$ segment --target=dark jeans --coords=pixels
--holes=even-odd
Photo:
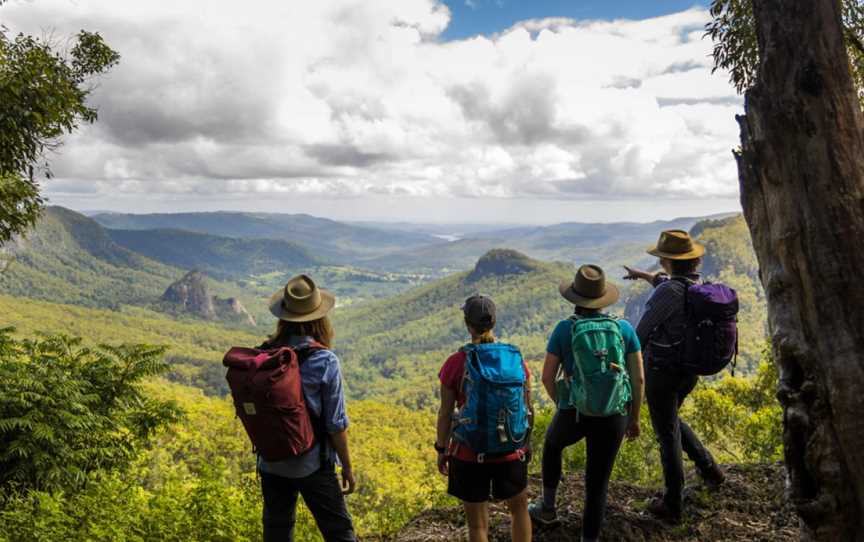
[[[282,477],[262,472],[260,474],[264,502],[263,515],[263,528],[264,542],[293,542],[298,494],[302,496],[304,501],[311,512],[325,541],[352,542],[356,540],[352,524],[333,465],[329,463],[318,471],[307,477],[295,479]]]
[[[545,437],[542,461],[543,486],[552,488],[557,487],[561,479],[562,463],[562,453],[565,448],[585,438],[587,449],[587,459],[585,477],[585,502],[583,512],[583,538],[594,539],[598,537],[605,512],[609,478],[627,426],[628,417],[621,415],[606,417],[596,417],[582,416],[574,409],[556,411]]]
[[[664,498],[668,507],[680,513],[684,478],[682,449],[702,473],[707,472],[714,468],[715,463],[711,455],[705,448],[692,430],[678,415],[679,408],[698,381],[699,377],[674,370],[648,365],[646,371],[646,396],[653,428],[659,445],[666,490]]]

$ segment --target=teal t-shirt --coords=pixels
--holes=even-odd
[[[568,373],[572,373],[572,369],[574,365],[574,359],[572,351],[572,332],[573,320],[567,319],[559,322],[554,329],[547,344],[547,352],[552,354],[561,359],[565,369]],[[626,320],[621,319],[616,321],[618,322],[624,342],[625,348],[625,353],[629,354],[641,351],[641,345],[638,337],[632,325]]]

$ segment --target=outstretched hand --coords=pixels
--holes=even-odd
[[[646,273],[636,268],[632,268],[628,266],[624,265],[625,266],[621,266],[626,270],[627,274],[621,278],[625,280],[637,280],[644,277],[645,274]]]
[[[642,279],[650,283],[654,283],[657,277],[657,273],[652,273],[633,267],[626,266],[621,266],[626,270],[627,274],[623,276],[623,280],[635,280]]]

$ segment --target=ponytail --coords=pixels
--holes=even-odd
[[[492,329],[487,329],[489,330],[484,331],[475,338],[479,344],[487,344],[495,342],[495,337]]]
[[[485,344],[494,343],[496,339],[493,331],[495,322],[492,322],[491,326],[485,329],[473,325],[466,320],[466,325],[472,337],[472,340],[479,344]]]

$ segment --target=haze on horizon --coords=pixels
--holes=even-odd
[[[742,112],[742,101],[723,73],[711,74],[711,41],[703,38],[707,2],[606,3],[601,1],[425,0],[255,2],[242,7],[227,1],[12,0],[0,9],[0,20],[13,32],[73,34],[82,28],[100,32],[121,55],[121,63],[101,81],[92,99],[101,112],[99,121],[67,139],[51,162],[55,178],[44,184],[48,202],[76,209],[143,213],[217,210],[304,213],[340,220],[466,223],[648,222],[658,219],[739,211],[737,173],[731,150],[738,142],[735,114]]]

